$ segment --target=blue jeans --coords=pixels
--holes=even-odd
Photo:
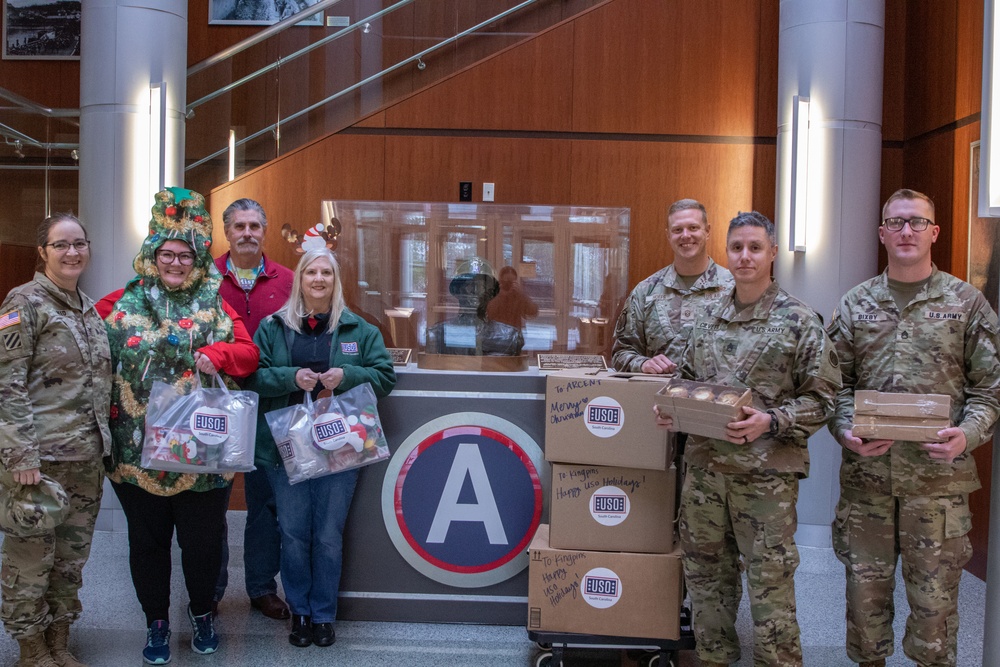
[[[244,559],[246,592],[251,599],[278,592],[276,578],[280,570],[281,543],[275,498],[267,472],[261,468],[244,474],[244,484],[247,513],[244,540]]]
[[[265,468],[276,498],[281,538],[281,577],[286,599],[292,614],[311,616],[312,623],[333,623],[336,619],[337,605],[343,558],[343,533],[358,477],[358,468],[290,485],[283,465]]]

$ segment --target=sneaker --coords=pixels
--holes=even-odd
[[[193,634],[191,643],[191,647],[193,651],[199,654],[208,654],[213,653],[218,649],[219,643],[219,638],[214,629],[214,614],[210,611],[202,616],[194,616],[191,611],[189,605],[188,610],[188,616],[192,626],[192,630]]]
[[[153,622],[147,631],[147,641],[142,653],[144,662],[151,665],[164,665],[170,662],[171,658],[169,643],[171,634],[168,621],[162,620],[158,620]]]

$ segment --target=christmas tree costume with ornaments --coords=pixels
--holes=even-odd
[[[154,381],[171,384],[179,394],[188,394],[199,380],[195,370],[194,351],[217,342],[232,342],[234,338],[233,322],[223,309],[218,289],[222,279],[211,256],[212,223],[201,194],[179,188],[169,188],[155,195],[148,235],[133,263],[137,275],[129,283],[105,321],[111,345],[113,370],[111,426],[113,446],[107,475],[116,483],[129,482],[157,495],[171,495],[185,490],[202,491],[228,485],[233,475],[191,474],[151,470],[140,467],[147,404]],[[155,251],[169,239],[186,242],[195,254],[193,268],[185,282],[176,289],[168,289],[161,280],[156,266]]]

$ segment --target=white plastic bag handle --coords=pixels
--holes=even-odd
[[[221,378],[218,372],[214,374],[215,380],[221,389],[225,391],[226,395],[231,393],[229,389]],[[195,371],[198,383],[197,387],[201,388],[203,387],[200,372],[196,366]]]

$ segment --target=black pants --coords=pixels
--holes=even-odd
[[[229,489],[221,488],[203,492],[186,491],[170,496],[154,495],[130,483],[112,485],[126,515],[128,525],[130,569],[135,590],[146,617],[147,627],[155,620],[169,620],[172,536],[176,527],[178,545],[181,550],[181,562],[192,613],[197,616],[209,613],[220,570],[222,541]]]

